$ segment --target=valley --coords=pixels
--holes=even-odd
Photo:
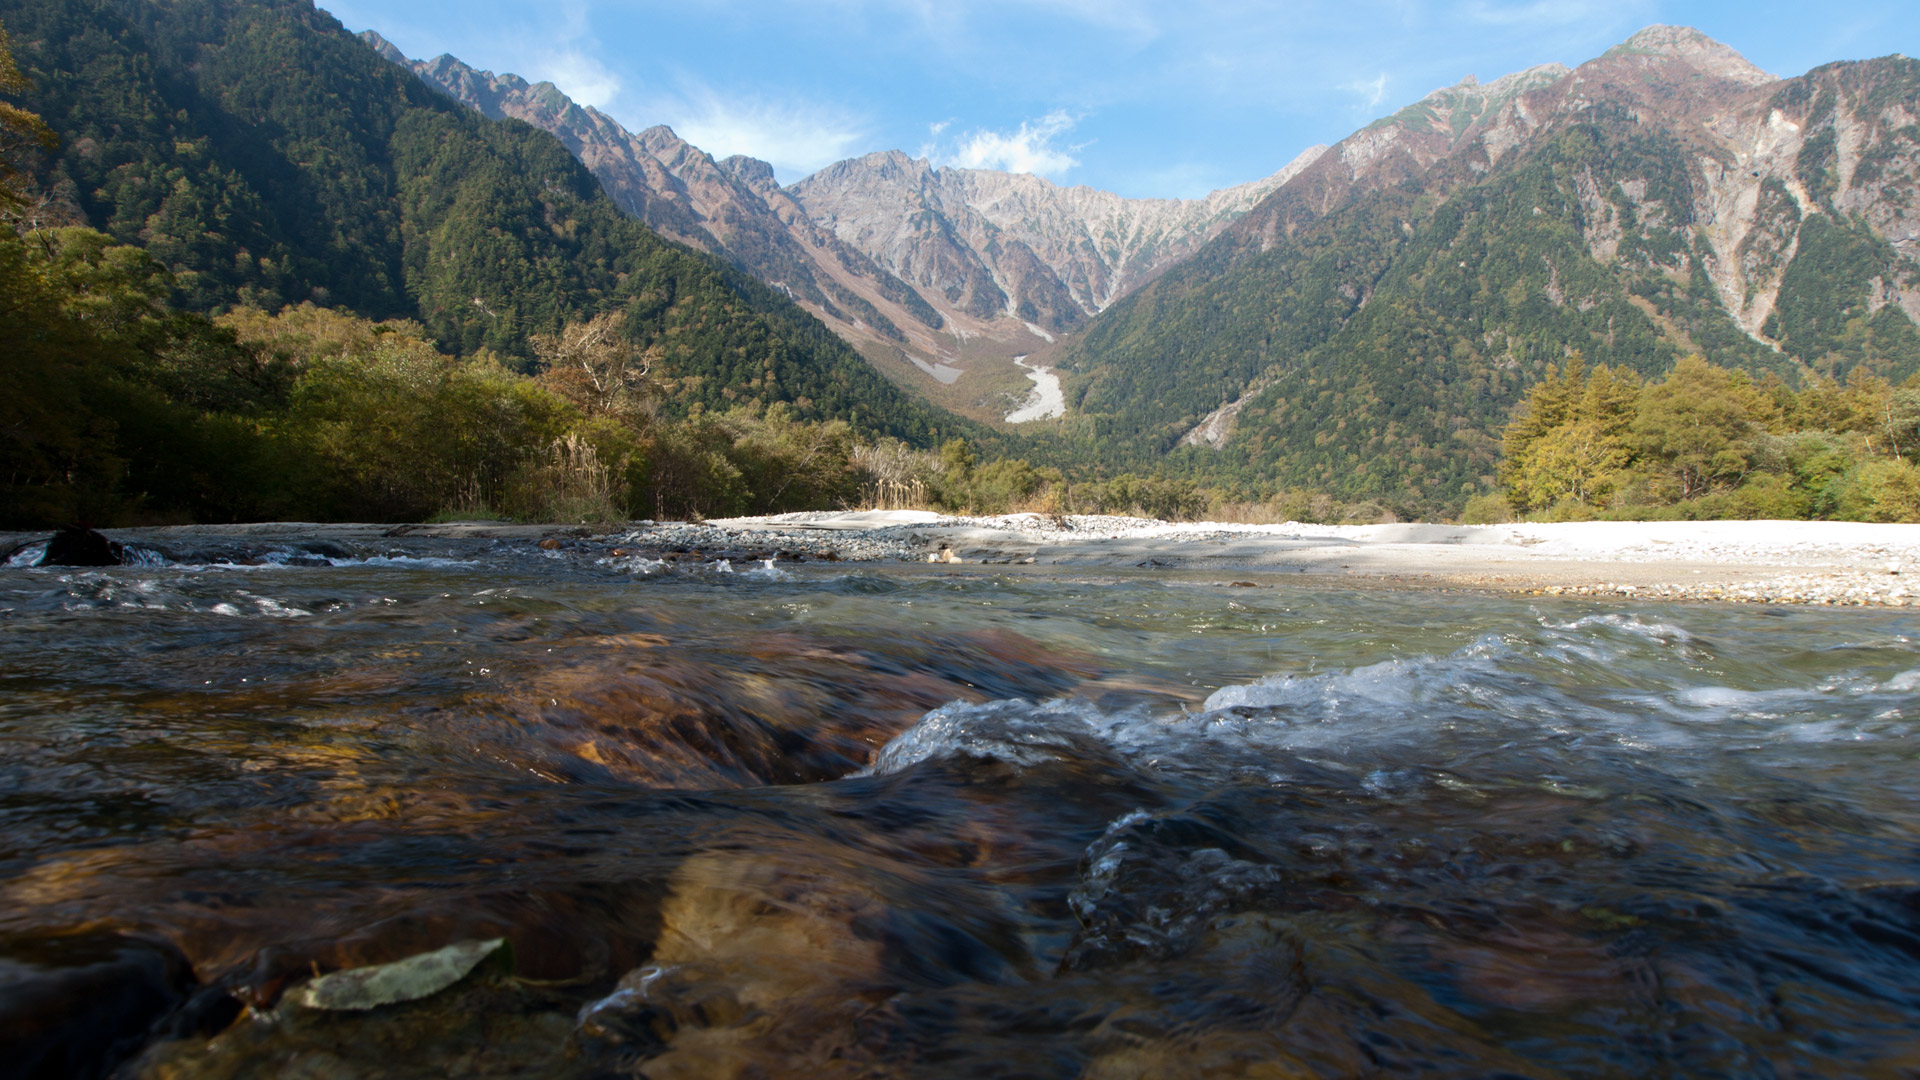
[[[953,412],[991,424],[1020,413],[1018,356],[1034,350],[1061,374],[1070,441],[1098,443],[1097,459],[1218,476],[1251,476],[1419,509],[1495,490],[1498,433],[1526,386],[1571,353],[1653,375],[1693,352],[1757,376],[1846,378],[1855,371],[1900,381],[1920,371],[1920,223],[1904,209],[1914,184],[1915,65],[1901,58],[1835,66],[1783,81],[1694,30],[1654,26],[1578,69],[1553,64],[1441,89],[1330,147],[1308,147],[1273,175],[1193,201],[1133,200],[1020,175],[937,167],[894,150],[841,162],[782,189],[764,163],[716,162],[659,127],[636,139],[548,86],[473,71],[452,58],[410,62],[369,32],[367,40],[444,92],[491,115],[515,115],[561,134],[640,217],[785,289],[898,384]],[[615,160],[601,149],[620,137],[647,150]],[[1329,435],[1309,400],[1331,406],[1336,429]],[[784,262],[753,245],[775,236]],[[751,193],[722,176],[757,176]]]
[[[474,69],[451,56],[412,61],[371,29],[359,36],[380,54],[443,93],[492,119],[519,119],[557,135],[622,207],[664,235],[724,258],[790,296],[872,360],[879,370],[961,414],[985,422],[999,419],[998,397],[1019,373],[1008,370],[1015,352],[1075,331],[1120,297],[1189,255],[1313,161],[1325,148],[1311,147],[1273,175],[1193,200],[1127,199],[1085,187],[1062,188],[1033,175],[941,167],[894,150],[843,161],[784,189],[767,163],[737,156],[717,160],[660,125],[635,135],[598,110],[578,106],[552,85]]]

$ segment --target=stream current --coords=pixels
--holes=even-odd
[[[590,545],[395,540],[376,549],[228,549],[103,570],[0,568],[0,1074],[30,1076],[261,1077],[776,1077],[1911,1076],[1920,1064],[1920,621],[1905,611],[1594,603],[1157,573],[1001,573],[974,567],[662,562]],[[512,956],[433,994],[360,1012],[303,1008],[297,990],[316,976],[499,937]]]

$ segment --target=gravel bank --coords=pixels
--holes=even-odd
[[[792,544],[825,542],[846,559],[899,559],[993,565],[1020,564],[1309,573],[1376,579],[1412,586],[1461,586],[1548,595],[1606,596],[1755,603],[1916,607],[1920,599],[1920,526],[1840,522],[1604,522],[1470,527],[1420,524],[1341,526],[1302,524],[1175,523],[1120,516],[1043,516],[957,517],[915,511],[796,514],[667,527],[671,531],[697,528],[716,538],[750,535]]]
[[[964,566],[1230,572],[1238,576],[1322,575],[1407,587],[1461,587],[1536,594],[1782,604],[1920,607],[1920,526],[1834,522],[1608,522],[1494,526],[1175,523],[1120,516],[1015,515],[959,518],[920,510],[805,513],[693,523],[637,521],[610,527],[516,525],[489,521],[410,525],[275,523],[111,531],[114,538],[177,551],[228,546],[261,552],[292,546],[347,544],[359,555],[382,554],[386,545],[430,541],[526,544],[606,558],[644,561],[929,562]],[[42,534],[0,534],[0,550],[47,536]]]

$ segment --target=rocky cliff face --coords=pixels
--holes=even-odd
[[[555,134],[598,178],[617,203],[661,233],[728,259],[744,270],[787,293],[856,343],[881,341],[933,350],[942,319],[920,296],[862,254],[811,223],[797,202],[774,182],[770,166],[752,159],[731,158],[721,163],[661,125],[634,134],[598,110],[577,105],[550,83],[531,84],[519,77],[476,70],[448,55],[429,61],[412,61],[370,30],[361,38],[392,62],[410,69],[429,85],[494,119],[515,118]]]
[[[1905,58],[1827,65],[1797,79],[1779,81],[1725,46],[1687,28],[1652,27],[1550,86],[1531,93],[1483,136],[1521,144],[1610,109],[1666,137],[1686,154],[1685,189],[1677,199],[1649,193],[1659,186],[1650,175],[1589,169],[1579,177],[1580,225],[1593,259],[1605,266],[1675,275],[1705,274],[1728,315],[1750,337],[1818,369],[1836,365],[1791,314],[1781,312],[1782,292],[1799,264],[1805,277],[1852,270],[1812,264],[1832,260],[1829,242],[1800,260],[1808,241],[1837,227],[1852,237],[1847,261],[1873,262],[1868,278],[1830,285],[1854,294],[1827,321],[1856,305],[1875,313],[1889,304],[1920,321],[1920,208],[1911,205],[1920,181],[1914,154],[1920,139],[1920,66]]]
[[[931,289],[957,308],[982,318],[999,312],[1053,331],[1067,331],[1204,244],[1252,206],[1316,160],[1326,148],[1314,146],[1275,175],[1193,200],[1129,199],[1087,187],[1060,187],[1035,175],[936,167],[893,150],[839,163],[794,185],[793,192],[814,219],[906,280]]]

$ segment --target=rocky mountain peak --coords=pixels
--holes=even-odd
[[[395,46],[376,31],[368,30],[358,35],[360,39],[371,47],[384,59],[403,67],[410,67],[410,60]]]
[[[1653,25],[1642,30],[1606,53],[1605,57],[1650,56],[1684,61],[1701,72],[1739,83],[1752,86],[1778,81],[1777,77],[1757,67],[1734,49],[1691,27]]]
[[[720,168],[755,191],[763,193],[779,187],[773,168],[769,162],[736,153],[716,163]]]
[[[1500,77],[1482,88],[1484,93],[1491,99],[1504,100],[1513,96],[1549,85],[1570,73],[1571,69],[1560,63],[1549,63],[1532,67]]]
[[[1430,133],[1441,137],[1445,148],[1449,149],[1477,123],[1491,119],[1516,97],[1553,84],[1571,72],[1563,65],[1556,63],[1536,66],[1502,76],[1484,85],[1473,75],[1468,75],[1457,84],[1434,90],[1419,101],[1370,125],[1368,130],[1383,134],[1385,129],[1398,128],[1411,133]]]

